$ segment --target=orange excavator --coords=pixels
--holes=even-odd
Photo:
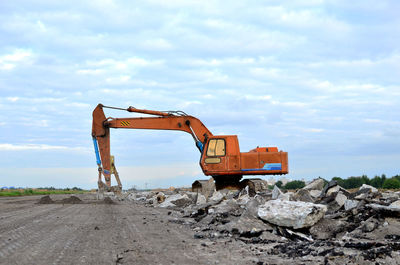
[[[92,134],[99,174],[98,184],[99,190],[116,191],[121,191],[122,187],[114,162],[114,158],[110,154],[110,128],[137,129],[172,130],[184,131],[190,134],[193,138],[197,147],[200,152],[200,166],[204,174],[214,178],[217,190],[228,187],[240,187],[240,181],[243,175],[280,175],[288,173],[288,156],[287,152],[278,151],[278,147],[258,147],[247,152],[240,152],[237,135],[213,135],[200,120],[181,111],[159,111],[139,109],[133,107],[123,108],[110,107],[98,104],[93,113]],[[103,110],[105,108],[116,109],[136,113],[147,114],[153,116],[121,118],[106,117]],[[118,186],[111,186],[111,173],[115,176]],[[105,183],[101,180],[104,175]]]

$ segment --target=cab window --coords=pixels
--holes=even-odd
[[[225,140],[223,139],[211,139],[209,142],[207,152],[207,156],[225,156]]]

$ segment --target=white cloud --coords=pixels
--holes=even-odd
[[[266,78],[277,78],[281,77],[282,73],[282,71],[281,69],[273,68],[268,68],[257,67],[253,68],[249,68],[251,69],[249,70],[251,74],[257,77]]]
[[[42,103],[51,103],[60,102],[66,100],[66,98],[65,97],[61,98],[51,97],[20,97],[17,96],[13,97],[7,97],[6,99],[11,102],[22,102],[27,103],[25,102]]]
[[[53,150],[64,150],[81,151],[85,151],[89,150],[89,148],[77,147],[59,146],[55,145],[39,144],[13,144],[3,143],[1,144],[0,145],[0,150],[3,151],[17,151],[36,150],[40,150],[44,151]]]
[[[326,130],[319,128],[305,128],[302,130],[306,132],[317,133],[323,132]]]
[[[334,83],[328,80],[319,80],[313,79],[315,80],[308,80],[304,83],[310,87],[311,87],[324,92],[335,93],[345,93],[343,92],[349,93],[348,95],[358,96],[360,93],[369,94],[379,94],[386,91],[386,87],[378,84],[368,83],[360,83],[361,80],[357,82],[351,81],[352,82],[347,81],[346,83]]]
[[[158,39],[148,39],[143,42],[142,46],[143,48],[155,50],[164,51],[170,50],[174,48],[174,45],[169,41],[165,39],[161,38],[156,38]]]
[[[117,60],[109,58],[96,61],[89,61],[85,64],[88,66],[100,67],[104,67],[119,70],[124,70],[129,68],[130,67],[142,67],[159,65],[163,64],[163,60],[147,60],[142,58],[136,57],[132,57],[122,60]]]
[[[33,56],[32,52],[28,50],[18,49],[13,52],[13,53],[0,56],[0,70],[11,70],[18,66],[19,65],[24,64],[31,63],[32,58]]]
[[[76,70],[77,74],[88,75],[100,75],[105,73],[106,71],[103,69],[79,69],[81,70]]]
[[[217,66],[225,66],[240,65],[244,65],[253,64],[257,61],[254,58],[250,57],[229,57],[225,58],[218,58],[220,59],[214,58],[210,59],[192,58],[182,62],[185,64],[195,66],[212,66],[210,67]]]
[[[128,75],[120,75],[122,76],[118,76],[106,78],[106,82],[112,84],[119,84],[128,83],[126,82],[130,81],[131,77]]]
[[[44,32],[48,30],[47,29],[45,25],[44,25],[42,21],[38,20],[37,23],[36,23],[40,30]]]
[[[271,101],[272,97],[271,95],[244,95],[244,98],[248,100],[257,101]]]
[[[15,102],[19,100],[21,98],[17,97],[7,97],[6,99],[11,102]]]
[[[315,29],[328,32],[332,35],[338,34],[349,33],[352,29],[350,25],[344,21],[339,20],[333,16],[327,13],[322,9],[316,8],[304,9],[306,8],[297,8],[295,9],[286,7],[281,5],[282,6],[269,6],[258,10],[257,14],[263,13],[267,15],[268,21],[272,21],[272,23],[285,26],[294,28],[307,30],[311,30]]]
[[[177,106],[179,109],[183,109],[187,108],[192,105],[200,105],[204,104],[200,101],[186,101],[182,103],[181,103]]]
[[[68,107],[81,108],[87,108],[91,107],[91,105],[86,103],[76,102],[70,102],[72,103],[67,103],[64,105]]]

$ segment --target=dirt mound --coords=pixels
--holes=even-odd
[[[103,201],[104,204],[115,204],[115,202],[109,197],[105,197]]]
[[[40,199],[37,203],[40,204],[51,204],[55,202],[49,197],[51,196],[47,195],[45,196],[44,196],[41,198]]]
[[[71,196],[68,198],[64,198],[66,199],[61,200],[61,203],[66,204],[77,204],[82,203],[82,200],[75,196]]]

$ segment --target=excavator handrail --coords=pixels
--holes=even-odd
[[[191,116],[189,115],[183,111],[179,110],[174,111],[168,110],[170,111],[159,111],[140,109],[136,108],[132,106],[130,106],[127,108],[126,109],[124,108],[109,106],[107,106],[100,104],[103,108],[107,108],[111,109],[122,110],[130,112],[142,113],[145,114],[161,116]]]

